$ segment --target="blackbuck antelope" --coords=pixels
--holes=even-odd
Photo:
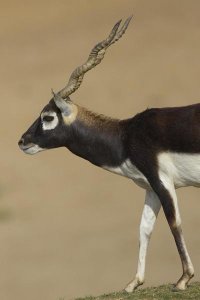
[[[19,142],[19,146],[26,154],[34,154],[44,150],[60,147],[65,147],[75,154],[104,169],[131,179],[138,185],[146,190],[146,197],[140,225],[140,242],[138,266],[135,279],[126,286],[125,291],[131,292],[144,282],[145,264],[147,249],[157,216],[162,206],[177,247],[182,264],[183,274],[175,285],[175,289],[185,290],[190,279],[194,276],[194,269],[186,247],[181,227],[181,221],[175,189],[186,186],[200,186],[200,104],[183,107],[148,109],[128,119],[119,120],[96,114],[74,103],[69,96],[78,89],[82,82],[85,73],[101,62],[108,47],[120,39],[128,27],[131,18],[130,16],[120,28],[121,21],[117,22],[107,39],[97,44],[90,53],[87,61],[73,71],[67,85],[57,93],[53,92],[53,96],[49,103],[43,109],[39,117],[23,135]]]

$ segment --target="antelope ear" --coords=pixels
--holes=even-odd
[[[53,99],[56,105],[60,110],[63,115],[65,116],[69,116],[71,113],[71,101],[69,97],[68,98],[64,100],[59,94],[58,92],[56,95],[52,89]]]

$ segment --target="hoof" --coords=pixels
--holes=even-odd
[[[177,292],[184,291],[187,287],[188,286],[184,284],[186,283],[179,284],[181,283],[178,284],[173,286],[172,289],[173,292]]]
[[[124,291],[128,293],[131,293],[135,290],[141,285],[144,283],[137,280],[135,280],[131,282],[125,287]]]
[[[181,290],[177,288],[175,284],[173,287],[172,285],[172,292],[179,292]]]
[[[125,292],[128,293],[132,293],[134,289],[133,285],[132,287],[131,284],[128,284],[124,289]]]
[[[130,286],[128,286],[122,291],[125,291],[127,293],[132,293],[134,290],[135,289]]]

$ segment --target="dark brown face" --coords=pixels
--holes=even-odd
[[[55,104],[52,99],[47,106],[45,106],[40,115],[31,126],[22,136],[18,144],[20,148],[24,153],[29,154],[35,154],[41,151],[45,150],[64,146],[68,135],[69,127],[70,126],[66,126],[65,120],[63,118],[63,114],[60,110]],[[71,115],[69,113],[68,117]]]

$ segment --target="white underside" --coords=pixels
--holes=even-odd
[[[158,171],[159,177],[162,180],[169,181],[174,184],[175,188],[178,188],[186,186],[193,186],[200,187],[200,154],[181,154],[168,152],[164,152],[159,154],[157,158],[159,167]],[[151,188],[147,179],[136,167],[136,166],[132,164],[128,158],[121,166],[115,168],[111,168],[103,165],[103,168],[109,171],[117,174],[123,176],[127,177],[133,180],[136,184],[145,189]]]
[[[198,154],[187,154],[167,153],[163,153],[158,156],[159,167],[159,175],[162,176],[167,176],[174,184],[175,188],[190,186],[200,187],[200,155]]]

